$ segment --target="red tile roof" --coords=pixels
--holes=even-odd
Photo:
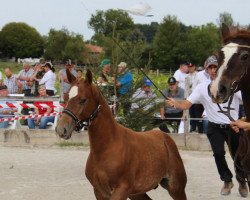
[[[85,46],[89,49],[91,53],[101,53],[103,51],[102,47],[90,44],[86,44]]]

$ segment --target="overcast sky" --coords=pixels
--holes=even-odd
[[[151,18],[147,17],[131,15],[135,23],[143,23],[148,24],[154,21],[161,23],[164,17],[168,15],[175,15],[178,19],[180,21],[186,25],[201,25],[210,22],[217,24],[216,20],[218,19],[220,13],[227,12],[231,14],[235,22],[238,22],[242,25],[246,25],[250,24],[250,0],[149,0],[145,1],[141,0],[125,0],[121,1],[115,0],[1,0],[0,9],[0,30],[6,24],[10,22],[24,22],[37,29],[38,32],[43,35],[47,35],[51,27],[59,30],[64,27],[68,29],[69,31],[83,35],[85,40],[90,38],[93,34],[93,31],[88,28],[87,23],[91,16],[97,10],[118,9],[128,9],[132,6],[141,2],[149,4],[152,8],[148,14],[155,15]]]

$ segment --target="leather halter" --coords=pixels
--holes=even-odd
[[[98,104],[96,108],[90,116],[84,119],[79,119],[73,112],[66,108],[61,112],[64,113],[68,115],[74,120],[76,124],[75,129],[75,131],[80,132],[80,131],[84,126],[88,127],[91,123],[97,116],[98,113],[100,109],[100,93],[99,95]]]

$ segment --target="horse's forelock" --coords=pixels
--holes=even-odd
[[[244,40],[249,40],[250,38],[250,31],[246,30],[240,30],[236,28],[232,29],[230,29],[230,34],[226,35],[223,39],[223,43],[226,44],[231,42],[232,41],[243,39]]]

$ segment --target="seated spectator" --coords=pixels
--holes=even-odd
[[[133,99],[137,102],[132,103],[132,109],[140,108],[141,103],[143,107],[143,110],[147,110],[154,105],[152,105],[152,102],[145,102],[146,104],[145,106],[143,100],[152,99],[156,97],[156,95],[155,93],[151,91],[152,82],[148,79],[144,79],[144,83],[142,87],[143,88],[138,88],[134,94],[132,95],[132,99]]]
[[[34,72],[35,71],[31,68],[30,64],[26,63],[24,63],[23,66],[23,70],[21,70],[17,76],[17,80],[19,80],[22,85],[22,93],[26,96],[32,96],[32,88],[34,92],[33,86],[34,87],[35,87],[34,83],[32,86],[29,82],[32,76]]]
[[[6,67],[5,69],[5,73],[6,77],[4,81],[4,85],[6,85],[8,89],[8,94],[14,94],[21,93],[22,91],[22,85],[20,81],[18,80],[17,79],[16,75],[13,75],[11,70],[10,67]]]
[[[38,63],[37,62],[34,66],[34,72],[31,78],[30,77],[30,81],[34,81],[35,86],[34,91],[34,96],[38,96],[39,95],[38,92],[39,82],[43,77],[45,73],[45,69],[44,64]]]
[[[178,86],[178,84],[175,78],[174,77],[170,77],[168,80],[169,89],[163,91],[163,94],[167,97],[173,98],[176,99],[184,99],[184,90]],[[160,108],[160,114],[162,121],[163,119],[174,118],[181,118],[183,114],[183,111],[179,109],[173,108],[175,107],[170,107],[165,104],[164,103],[164,107]],[[177,122],[177,126],[179,126],[181,119],[170,119],[167,121],[172,122]],[[159,128],[163,131],[165,131],[163,127],[165,127],[164,124],[161,124]]]
[[[39,117],[33,118],[29,118],[28,121],[28,125],[29,129],[35,129],[36,126],[39,126],[39,129],[46,129],[47,124],[50,122],[54,123],[55,116],[39,116]],[[35,107],[36,106],[34,115],[35,114],[40,115],[53,113],[54,111],[53,106],[53,102],[49,101],[47,102],[34,102]],[[39,95],[39,97],[47,97],[50,96],[46,94],[46,89],[45,85],[40,85],[38,89]],[[43,107],[39,104],[45,104],[49,107]]]
[[[17,112],[17,109],[15,108],[7,108],[3,107],[5,108],[0,108],[0,118],[6,118],[13,117],[15,112]],[[0,96],[5,97],[9,96],[8,95],[8,90],[6,85],[1,85],[0,88]],[[7,128],[9,124],[9,121],[3,121],[5,122],[0,122],[0,128]],[[0,104],[4,104],[13,103],[13,101],[0,101]]]

